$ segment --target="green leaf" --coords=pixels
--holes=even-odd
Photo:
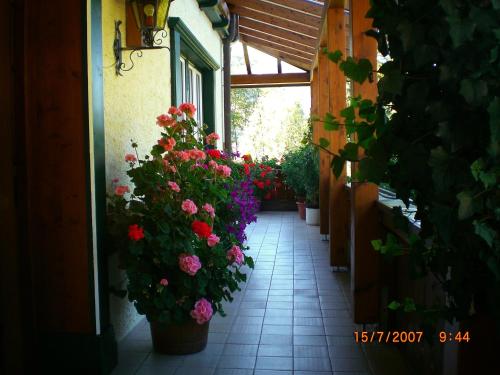
[[[457,198],[459,201],[458,215],[459,219],[463,220],[466,219],[474,214],[473,201],[473,199],[470,193],[466,191],[463,191],[457,194]]]
[[[349,57],[340,63],[339,67],[345,74],[349,78],[356,82],[361,84],[372,76],[372,72],[373,68],[371,62],[366,59],[360,59],[357,63],[355,58]]]
[[[387,307],[391,310],[397,310],[401,307],[401,303],[400,303],[396,301],[392,301]]]
[[[475,230],[475,234],[476,234],[480,237],[485,240],[489,247],[493,247],[494,241],[497,235],[496,231],[484,222],[480,222],[476,220],[473,223]]]
[[[339,178],[342,174],[344,167],[345,163],[345,159],[342,157],[337,155],[333,157],[331,164],[332,169],[336,178]]]
[[[384,92],[391,94],[400,94],[403,86],[403,77],[399,67],[396,63],[391,61],[382,65],[379,71],[384,75],[379,82],[379,91]]]
[[[320,137],[319,142],[320,147],[327,149],[330,145],[330,141],[325,138],[321,138]]]
[[[358,151],[359,147],[357,143],[348,142],[341,151],[341,155],[346,159],[350,161],[354,161],[358,160]]]
[[[328,131],[334,131],[339,129],[340,124],[332,114],[328,113],[327,113],[324,118],[324,129]]]
[[[416,311],[416,306],[414,300],[411,298],[405,298],[403,302],[403,310],[406,312],[412,312]]]
[[[485,81],[481,80],[465,79],[461,81],[460,88],[460,93],[465,99],[469,104],[475,105],[479,104],[487,98],[488,91],[488,87]]]
[[[341,51],[339,50],[337,50],[333,52],[328,52],[327,55],[330,60],[337,64],[341,59],[343,55]]]
[[[492,142],[500,142],[500,97],[494,97],[491,101],[488,108],[490,131]]]
[[[377,240],[373,240],[371,241],[372,247],[373,247],[375,251],[381,251],[383,244],[382,240],[378,239]]]

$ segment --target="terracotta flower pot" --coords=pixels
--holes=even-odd
[[[306,210],[305,203],[303,202],[296,202],[299,214],[299,217],[303,220],[307,219],[306,218]]]
[[[206,347],[207,343],[209,326],[209,322],[201,325],[197,324],[195,320],[188,320],[187,322],[180,324],[165,324],[154,322],[150,322],[150,326],[154,350],[155,352],[163,354],[189,354],[201,351]]]

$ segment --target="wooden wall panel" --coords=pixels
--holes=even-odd
[[[380,238],[382,233],[378,210],[376,203],[378,199],[378,186],[368,183],[359,183],[353,182],[351,190],[351,284],[353,295],[353,303],[354,319],[356,323],[369,323],[378,321],[379,305],[379,254],[371,247],[371,240]],[[353,54],[354,59],[368,58],[376,68],[377,46],[375,39],[366,36],[365,32],[370,29],[372,24],[370,19],[364,18],[370,7],[370,0],[357,0],[352,2],[352,20]],[[353,91],[354,96],[361,96],[366,99],[376,100],[377,94],[377,87],[375,82],[371,83],[366,82],[362,85],[354,84]],[[353,162],[353,173],[357,164]]]
[[[37,326],[40,332],[95,333],[95,326],[93,314],[92,275],[90,229],[88,160],[89,154],[88,138],[89,134],[85,53],[86,48],[85,21],[85,7],[72,7],[71,11],[60,15],[69,6],[65,0],[54,0],[49,3],[35,1],[26,3],[25,28],[27,37],[25,41],[26,89],[25,94],[26,154],[28,220],[26,227],[27,242],[34,261],[34,276]]]
[[[325,235],[329,234],[329,217],[330,205],[329,201],[330,179],[331,170],[330,166],[331,158],[329,154],[323,151],[320,151],[320,185],[319,189],[320,197],[319,201],[320,205],[320,234]],[[318,114],[322,119],[330,109],[329,68],[329,60],[325,54],[320,53],[318,57],[319,62],[318,63]],[[330,138],[330,132],[324,130],[323,122],[317,122],[318,136],[328,139]]]
[[[342,176],[337,179],[333,173],[330,174],[330,217],[329,221],[330,245],[330,265],[343,267],[348,265],[348,254],[347,250],[348,240],[348,199],[345,187],[346,179],[345,167]],[[328,51],[340,50],[345,57],[346,45],[345,20],[344,8],[342,7],[328,9],[327,15]],[[328,66],[329,70],[330,83],[329,87],[330,93],[330,105],[329,110],[335,117],[340,118],[340,111],[346,106],[346,79],[344,74],[340,70],[337,64],[330,62]],[[346,135],[345,128],[341,127],[338,131],[334,131],[330,132],[330,150],[334,153],[338,154],[339,150],[343,148],[346,142]]]

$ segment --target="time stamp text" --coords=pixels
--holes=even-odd
[[[354,337],[356,343],[419,343],[423,341],[424,331],[353,331]],[[471,339],[468,331],[449,332],[445,331],[440,331],[438,334],[439,343],[455,342],[460,343],[468,343]]]

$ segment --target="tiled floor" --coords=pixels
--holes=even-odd
[[[250,250],[246,253],[254,257],[256,264],[253,272],[248,271],[249,280],[235,296],[235,302],[226,305],[227,317],[214,316],[210,325],[209,344],[203,352],[185,356],[167,356],[151,353],[150,333],[147,323],[143,321],[119,345],[119,364],[113,374],[140,374],[251,375],[311,375],[315,374],[358,375],[371,375],[368,363],[361,348],[353,342],[353,332],[356,328],[352,323],[349,304],[345,294],[349,289],[348,273],[333,273],[329,266],[328,242],[321,241],[318,227],[307,226],[294,212],[264,212],[259,215],[258,223],[251,225],[247,231]]]

